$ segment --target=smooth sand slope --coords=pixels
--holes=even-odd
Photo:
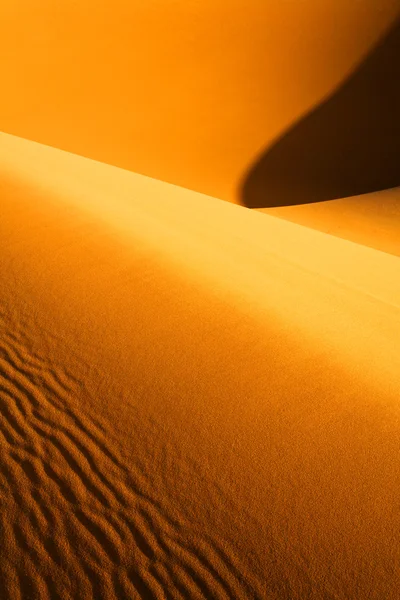
[[[395,256],[250,210],[1,133],[0,138],[0,389],[1,599],[248,598],[291,600],[377,600],[397,598],[400,585],[399,435],[400,311],[399,259]]]
[[[353,197],[314,203],[260,209],[261,212],[274,216],[361,244],[392,254],[398,257],[400,256],[400,188],[396,188]]]
[[[234,202],[241,202],[238,188],[243,176],[265,150],[270,147],[297,122],[332,94],[355,69],[400,13],[399,0],[286,0],[62,0],[11,0],[2,2],[0,18],[0,130],[47,144]],[[347,118],[339,139],[356,119]],[[361,111],[368,107],[368,97],[361,97]],[[369,123],[379,123],[379,116],[374,112]],[[290,172],[303,162],[298,157]],[[309,134],[301,138],[306,148]],[[334,124],[334,136],[341,124]],[[373,90],[382,90],[374,81]],[[395,73],[388,78],[400,79]],[[326,155],[326,149],[315,158]]]

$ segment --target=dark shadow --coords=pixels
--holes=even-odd
[[[259,208],[309,203],[357,195],[389,188],[400,186],[400,18],[386,35],[373,49],[358,68],[335,93],[298,122],[264,152],[247,174],[240,190],[242,203],[249,208]]]

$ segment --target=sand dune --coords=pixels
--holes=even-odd
[[[223,199],[240,202],[239,184],[265,148],[270,147],[300,119],[317,107],[345,81],[399,15],[399,0],[304,0],[298,1],[260,0],[149,0],[140,2],[131,0],[95,1],[12,0],[3,4],[0,25],[0,66],[2,93],[0,97],[0,130],[177,184]],[[379,114],[370,117],[370,128],[379,129]],[[369,96],[363,95],[358,112],[367,109]],[[339,139],[344,139],[347,127],[358,120],[348,118]],[[303,146],[310,142],[309,128],[300,138]],[[330,157],[326,147],[323,153],[314,152],[313,159]],[[381,88],[373,83],[371,97],[376,97]],[[396,82],[397,61],[389,78]]]
[[[399,463],[400,283],[398,258],[387,253],[206,196],[2,133],[0,137],[0,328],[0,390],[1,598],[231,598],[343,600],[397,598],[400,581]]]

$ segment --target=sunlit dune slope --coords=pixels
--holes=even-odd
[[[260,209],[260,212],[275,216],[364,245],[392,254],[398,257],[400,256],[400,188],[388,190],[359,196],[309,204]]]
[[[400,300],[399,258],[222,201],[2,133],[0,137],[0,446],[1,543],[0,550],[0,596],[6,598],[175,598],[339,600],[396,598],[400,582],[399,444]]]
[[[354,69],[393,21],[400,9],[398,0],[363,0],[355,3],[344,0],[308,0],[285,2],[278,0],[150,0],[140,2],[131,0],[95,1],[14,0],[2,3],[0,23],[0,69],[1,75],[0,130],[31,139],[222,198],[239,202],[238,184],[258,156],[299,119],[335,90]]]

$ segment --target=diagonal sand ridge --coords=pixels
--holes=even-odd
[[[2,134],[0,138],[0,275],[0,394],[1,596],[7,598],[231,598],[324,599],[395,598],[399,584],[398,438],[399,434],[400,300],[399,259],[392,255],[66,153]]]

